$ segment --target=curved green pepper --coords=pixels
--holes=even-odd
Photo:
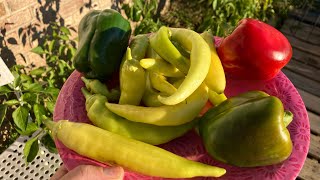
[[[106,103],[107,108],[114,113],[127,119],[132,121],[145,123],[152,124],[160,126],[174,126],[183,124],[188,122],[192,120],[197,117],[206,103],[208,99],[208,88],[202,83],[195,92],[184,101],[178,104],[174,105],[165,105],[157,107],[148,107],[129,105],[123,105],[111,103]]]
[[[167,28],[167,32],[168,31],[172,32],[172,39],[179,43],[190,52],[190,67],[184,81],[182,83],[175,93],[167,97],[159,96],[159,101],[164,104],[168,105],[172,105],[177,104],[183,101],[195,91],[202,83],[206,77],[209,70],[210,65],[211,61],[211,53],[210,49],[208,45],[202,37],[197,33],[191,30],[179,28]],[[161,53],[169,53],[174,49],[167,47]],[[155,39],[160,41],[163,36],[161,38]],[[162,47],[162,44],[157,45]],[[161,29],[157,32],[159,33]]]
[[[222,162],[242,167],[250,167],[270,165],[279,163],[288,158],[292,150],[292,144],[289,132],[286,128],[288,122],[284,122],[284,115],[291,116],[290,113],[285,113],[282,103],[278,98],[259,92],[252,91],[238,96],[232,97],[206,112],[201,118],[199,128],[199,132],[203,140],[205,147],[210,155],[214,158]],[[291,117],[285,117],[289,119]]]
[[[110,9],[107,9],[102,11],[96,10],[90,12],[84,16],[80,22],[79,27],[79,45],[73,60],[75,68],[89,78],[94,78],[105,79],[109,77],[112,73],[118,71],[121,61],[121,59],[127,48],[131,32],[130,22],[123,18],[121,14],[114,10]]]
[[[171,32],[169,28],[162,26],[156,33],[151,35],[149,39],[150,43],[150,45],[160,57],[167,61],[173,65],[182,72],[182,73],[187,74],[189,69],[190,63],[190,61],[183,56],[179,51],[172,43],[170,40],[171,36]]]
[[[82,92],[86,99],[86,105],[87,115],[92,123],[96,126],[114,133],[127,137],[151,144],[156,145],[163,144],[183,135],[194,127],[198,120],[194,120],[188,123],[178,126],[158,126],[130,121],[117,115],[110,111],[106,108],[105,103],[108,102],[106,97],[102,95],[98,94],[91,94],[83,87]]]

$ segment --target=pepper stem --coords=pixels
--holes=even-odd
[[[46,127],[52,131],[53,131],[55,126],[55,121],[54,123],[51,119],[45,118],[47,119],[43,119],[42,121]]]
[[[208,96],[209,94],[209,99],[212,104],[216,106],[218,105],[227,99],[227,98],[224,93],[219,94],[214,91],[209,89],[209,93]]]
[[[283,120],[286,127],[292,122],[293,118],[293,114],[289,111],[284,111],[284,115]]]
[[[81,77],[81,79],[85,84],[85,85],[87,88],[92,80],[88,79],[84,77]]]
[[[88,89],[84,87],[80,89],[82,90],[81,91],[84,96],[86,100],[91,96],[93,95],[87,90]]]

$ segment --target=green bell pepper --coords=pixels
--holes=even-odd
[[[121,14],[114,10],[110,9],[107,9],[102,11],[98,10],[94,10],[85,15],[80,22],[78,29],[79,39],[79,45],[76,53],[73,60],[75,68],[80,72],[84,73],[87,78],[93,78],[104,79],[109,78],[111,74],[119,69],[122,57],[125,52],[128,45],[129,40],[131,33],[131,29],[129,21],[123,18]]]
[[[292,119],[292,114],[285,112],[282,103],[278,98],[259,91],[251,91],[240,95],[229,98],[216,107],[210,109],[201,117],[199,125],[199,133],[203,140],[206,149],[213,158],[222,162],[241,167],[248,167],[263,166],[275,164],[282,162],[290,156],[292,149],[292,143],[289,132],[286,127]]]

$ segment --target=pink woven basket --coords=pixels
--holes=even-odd
[[[187,134],[168,143],[160,145],[160,147],[191,160],[197,161],[225,168],[228,172],[219,179],[224,180],[230,179],[245,180],[249,180],[253,179],[260,180],[292,180],[297,177],[304,163],[308,152],[310,140],[310,128],[308,116],[305,106],[298,92],[288,78],[281,72],[274,79],[267,81],[255,81],[235,80],[227,79],[227,86],[225,92],[228,98],[250,90],[262,90],[273,96],[277,96],[283,103],[286,110],[290,110],[294,115],[294,118],[288,127],[293,143],[293,151],[289,158],[283,162],[275,165],[251,168],[241,168],[225,164],[212,159],[206,152],[199,136],[191,130]],[[54,121],[65,119],[76,122],[81,122],[90,123],[86,114],[85,105],[85,100],[80,90],[84,85],[80,78],[82,75],[75,70],[68,79],[61,90],[56,105],[54,115]],[[106,167],[108,166],[91,159],[82,156],[67,148],[60,141],[55,141],[57,148],[65,166],[70,170],[79,165],[88,164]],[[161,178],[145,176],[134,172],[126,171],[124,180],[139,179],[143,180],[152,179],[163,179]],[[219,45],[221,38],[215,38],[216,45]],[[193,179],[212,179],[210,178],[198,177]]]

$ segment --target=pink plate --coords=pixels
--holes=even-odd
[[[253,179],[266,180],[292,180],[297,177],[304,163],[308,152],[310,139],[310,129],[308,115],[303,101],[294,86],[281,71],[274,79],[267,81],[253,81],[227,80],[227,87],[225,93],[228,97],[234,96],[240,93],[250,90],[262,90],[281,99],[286,110],[290,110],[294,115],[294,119],[288,127],[293,143],[293,150],[291,156],[281,164],[252,168],[241,168],[224,164],[217,161],[208,156],[198,135],[192,131],[181,137],[159,146],[174,153],[192,160],[225,168],[228,172],[219,179],[225,180],[226,179],[249,180]],[[86,114],[85,105],[85,100],[80,90],[84,85],[80,78],[81,74],[75,70],[68,79],[61,90],[56,105],[54,116],[55,121],[65,119],[76,122],[81,122],[90,123]],[[107,165],[103,164],[82,156],[67,148],[61,142],[55,141],[57,148],[65,166],[70,170],[79,165],[86,164],[97,165],[107,167]],[[145,176],[134,172],[125,171],[125,179],[141,179],[145,180],[150,179],[162,179],[158,178]],[[210,179],[208,178],[194,178],[197,179]],[[218,43],[216,38],[216,43]]]

